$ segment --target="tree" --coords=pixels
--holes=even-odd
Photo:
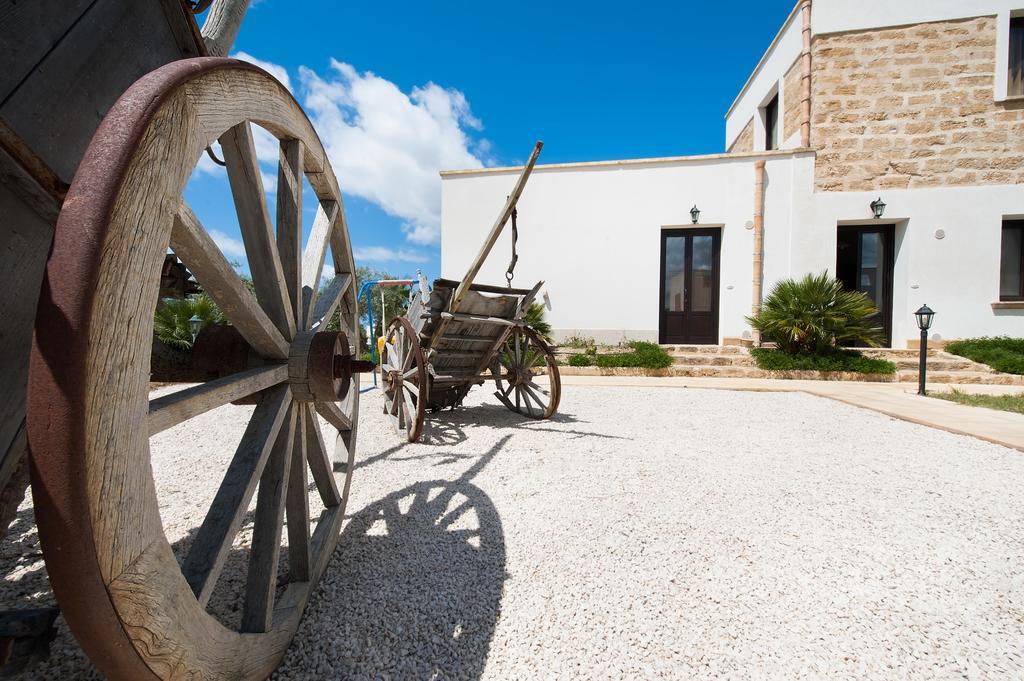
[[[534,302],[529,307],[524,317],[527,326],[532,329],[547,343],[552,343],[551,332],[552,328],[550,323],[545,320],[546,310],[544,305],[540,303]]]
[[[359,299],[359,319],[364,331],[361,336],[365,336],[365,327],[369,320],[368,314],[370,304],[373,308],[374,324],[374,338],[382,336],[387,324],[395,317],[405,313],[408,306],[410,286],[398,287],[375,287],[371,289],[370,294]],[[363,282],[377,280],[416,279],[411,276],[397,276],[385,271],[375,269],[365,266],[356,267],[354,287],[357,293],[361,290]],[[340,330],[340,310],[336,310],[327,326],[329,330]],[[383,290],[386,319],[381,308],[381,294]],[[365,349],[369,347],[367,339],[362,338]],[[322,287],[321,292],[332,282],[326,281]]]
[[[882,330],[876,323],[878,310],[862,292],[843,290],[842,283],[823,272],[819,275],[806,274],[801,280],[786,279],[777,283],[766,298],[758,315],[746,318],[749,324],[760,332],[763,339],[775,342],[786,354],[828,354],[843,346],[859,342],[872,346],[880,345],[883,339]]]

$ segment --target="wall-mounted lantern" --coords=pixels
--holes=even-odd
[[[919,384],[918,395],[925,395],[927,350],[928,330],[930,329],[935,312],[925,304],[914,313],[916,318],[917,324],[920,330]]]
[[[695,204],[691,209],[690,212],[693,224],[697,224],[699,220],[700,211]]]
[[[881,218],[883,216],[886,205],[880,197],[870,203],[870,207],[872,211],[874,218],[877,219]]]

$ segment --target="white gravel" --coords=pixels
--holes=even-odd
[[[382,418],[378,393],[364,394],[349,519],[332,562],[276,679],[451,678],[461,679],[782,677],[911,678],[1020,678],[1024,673],[1024,454],[798,393],[751,393],[685,389],[568,387],[555,420],[534,423],[507,411],[483,387],[470,393],[468,409],[429,416],[423,444],[402,445]],[[165,437],[155,464],[168,532],[177,541],[199,524],[216,484],[208,469],[221,469],[241,431],[247,409],[229,406],[210,416],[199,438]],[[2,546],[6,605],[48,600],[27,506],[15,541]],[[50,664],[23,678],[95,678],[63,624]],[[234,617],[227,599],[214,605],[225,622]]]

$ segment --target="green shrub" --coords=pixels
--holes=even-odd
[[[946,351],[978,362],[986,364],[996,371],[1015,374],[1024,374],[1024,339],[1007,337],[983,337],[950,342],[945,347]]]
[[[593,355],[585,354],[574,354],[569,357],[568,362],[569,366],[577,367],[592,366],[595,364],[595,358]]]
[[[894,374],[897,366],[891,361],[867,357],[857,351],[849,350],[839,350],[822,354],[790,354],[778,349],[754,348],[750,351],[758,367],[765,370],[780,371],[808,371],[851,372],[869,374]]]
[[[819,275],[808,274],[800,280],[786,279],[777,283],[764,301],[758,315],[746,318],[749,324],[760,332],[763,340],[775,342],[781,350],[790,355],[825,355],[840,347],[860,342],[874,347],[882,342],[882,329],[875,325],[877,309],[862,292],[844,290],[840,282],[824,272]]]
[[[673,359],[661,348],[657,344],[639,341],[631,341],[626,345],[631,349],[627,352],[604,354],[575,354],[569,357],[569,366],[596,366],[606,368],[632,367],[654,369],[661,369],[672,365]]]

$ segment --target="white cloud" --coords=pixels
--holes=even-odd
[[[410,241],[420,244],[438,243],[440,234],[440,180],[438,174],[441,169],[483,167],[488,146],[469,137],[466,130],[480,131],[482,123],[472,115],[467,99],[460,91],[429,83],[405,94],[393,83],[370,72],[359,73],[350,65],[331,59],[331,71],[324,77],[305,67],[299,69],[305,107],[325,146],[343,191],[369,200],[391,215],[404,220],[403,230]]]
[[[233,58],[248,62],[257,66],[268,72],[284,85],[290,91],[292,91],[290,78],[286,69],[282,66],[274,63],[261,60],[243,51],[239,51],[229,55]]]
[[[371,246],[367,247],[355,247],[353,250],[353,256],[355,260],[364,260],[374,262],[405,262],[418,263],[425,262],[429,259],[425,254],[415,251],[377,246]]]
[[[335,276],[335,270],[333,266],[327,263],[324,263],[322,268],[321,279],[321,283],[332,280]]]
[[[212,229],[208,231],[210,236],[220,249],[224,256],[228,259],[245,259],[246,254],[244,245],[242,241],[218,230]]]

